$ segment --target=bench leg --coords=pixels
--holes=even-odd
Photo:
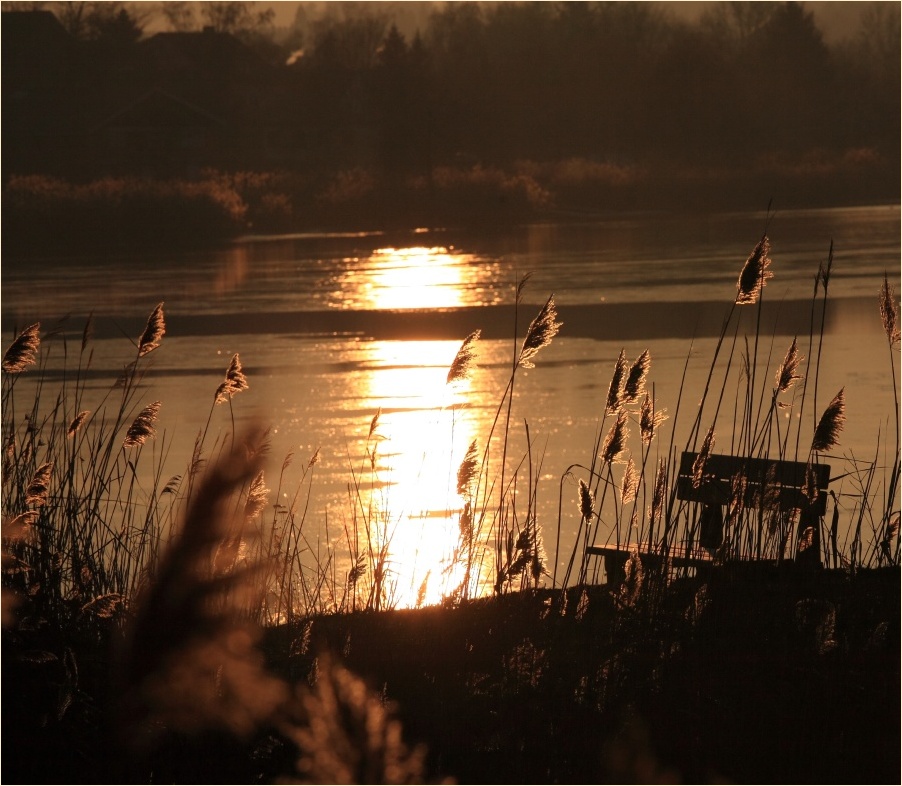
[[[618,552],[614,554],[606,554],[604,558],[604,565],[608,584],[618,586],[625,580],[625,566],[630,554],[626,552]]]

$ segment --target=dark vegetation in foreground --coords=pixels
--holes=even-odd
[[[318,522],[305,522],[315,455],[297,472],[290,454],[281,465],[273,510],[263,471],[269,446],[265,432],[236,435],[232,400],[249,386],[237,353],[210,399],[210,414],[183,473],[167,476],[164,444],[150,452],[163,402],[141,403],[152,358],[167,333],[162,302],[152,311],[121,375],[109,388],[87,384],[93,356],[90,319],[76,342],[62,325],[43,333],[38,322],[20,331],[2,358],[4,782],[239,783],[599,782],[895,782],[899,775],[900,669],[898,310],[895,291],[884,276],[877,303],[889,353],[896,440],[872,458],[850,456],[828,478],[830,504],[815,471],[837,446],[846,422],[844,388],[816,418],[818,376],[834,247],[817,271],[807,336],[795,337],[773,377],[762,324],[764,286],[774,276],[765,233],[742,268],[684,449],[695,458],[683,479],[679,447],[661,445],[664,414],[646,385],[652,355],[617,359],[589,462],[572,464],[561,479],[578,480],[579,527],[571,544],[556,542],[552,572],[542,543],[551,526],[536,521],[538,482],[530,446],[519,460],[509,442],[517,371],[530,367],[561,328],[552,294],[513,347],[510,374],[483,449],[473,440],[456,474],[458,538],[452,556],[435,568],[444,575],[440,606],[399,610],[391,546],[397,527],[379,481],[378,413],[372,418],[360,474],[353,474],[344,538],[321,543]],[[700,492],[711,483],[717,429],[735,467],[726,495],[715,503],[681,491],[681,479]],[[599,586],[591,548],[603,544],[623,555],[623,576]],[[465,338],[447,373],[449,386],[470,375],[481,332]],[[755,478],[752,467],[770,463],[803,467],[797,488],[781,480]],[[705,548],[695,574],[678,566],[677,556]],[[213,438],[213,414],[228,408],[232,429]],[[740,335],[741,311],[756,321],[751,335]],[[784,410],[809,413],[788,426]],[[559,550],[570,562],[558,582]],[[515,311],[529,276],[516,287]]]
[[[625,603],[621,594],[606,586],[571,588],[562,614],[560,592],[543,590],[473,601],[454,609],[438,607],[317,617],[297,626],[269,630],[263,645],[272,671],[302,685],[320,680],[318,715],[320,756],[346,756],[346,771],[320,760],[311,773],[297,773],[298,742],[277,725],[264,725],[246,738],[220,732],[166,733],[143,758],[117,737],[110,725],[109,660],[102,642],[120,637],[112,624],[77,643],[43,640],[40,635],[4,632],[4,782],[88,783],[109,782],[248,783],[291,777],[307,782],[433,782],[448,777],[462,783],[708,783],[894,783],[900,774],[899,569],[799,572],[791,566],[743,571],[718,570],[707,579],[684,579],[671,586],[654,609],[645,602]],[[429,755],[411,772],[385,766],[405,753],[390,734],[378,738],[383,712],[402,723],[406,745],[425,745]],[[59,650],[73,646],[80,665],[77,688],[63,662],[36,660],[39,649]],[[367,688],[341,669],[339,663],[364,680]],[[66,699],[74,703],[60,718]]]

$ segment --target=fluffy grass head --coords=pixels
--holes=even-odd
[[[838,439],[845,422],[844,387],[837,394],[825,409],[816,428],[811,447],[812,451],[824,452],[839,444]]]
[[[481,334],[481,330],[476,330],[467,336],[462,343],[449,369],[447,376],[447,384],[462,380],[467,379],[469,375],[475,355],[475,345]]]
[[[160,302],[155,308],[149,317],[144,330],[138,341],[138,356],[142,357],[154,350],[159,346],[165,331],[165,322],[163,310],[163,302]]]
[[[248,389],[249,385],[246,376],[244,375],[238,352],[232,358],[224,380],[217,389],[215,396],[215,404],[223,403],[231,399],[233,395]]]
[[[538,314],[531,322],[519,354],[518,365],[528,369],[534,367],[533,359],[541,349],[549,345],[563,323],[556,322],[557,316],[553,293],[548,299]]]
[[[770,245],[768,237],[764,235],[759,241],[748,258],[740,274],[737,284],[737,294],[735,302],[738,305],[744,305],[753,304],[757,302],[766,283],[774,274],[768,269],[772,261],[769,257]]]
[[[35,363],[40,344],[40,322],[33,324],[26,328],[17,336],[4,355],[2,362],[2,370],[11,374],[19,374]]]

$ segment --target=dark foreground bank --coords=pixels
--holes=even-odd
[[[680,579],[661,593],[594,585],[562,593],[544,590],[470,602],[456,608],[431,608],[317,617],[292,628],[268,629],[260,643],[268,673],[293,683],[305,709],[292,732],[286,720],[247,724],[243,735],[212,725],[176,734],[158,725],[145,727],[147,745],[121,739],[123,715],[110,677],[119,624],[64,634],[20,622],[3,630],[3,779],[5,783],[179,783],[330,782],[327,777],[355,782],[574,783],[611,782],[897,783],[900,772],[900,588],[898,568],[841,572],[768,567],[752,571],[723,568],[706,579]],[[232,709],[244,701],[247,719],[264,699],[260,690],[230,697]],[[220,692],[231,684],[223,674]]]

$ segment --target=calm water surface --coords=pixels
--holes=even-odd
[[[511,414],[507,477],[523,490],[517,516],[526,516],[528,476],[539,478],[537,512],[552,563],[560,508],[562,535],[558,565],[566,563],[578,523],[575,477],[564,475],[571,464],[590,464],[605,399],[614,364],[621,349],[631,361],[648,348],[653,359],[647,385],[668,417],[655,448],[664,456],[672,443],[682,449],[707,377],[718,329],[734,298],[738,272],[767,225],[764,213],[703,217],[645,216],[579,224],[514,227],[489,237],[439,230],[393,235],[373,233],[245,238],[225,250],[188,254],[136,254],[114,259],[85,257],[24,263],[5,258],[2,283],[3,327],[7,344],[15,330],[40,319],[45,330],[66,314],[65,329],[79,338],[86,316],[93,311],[96,322],[91,390],[99,398],[133,355],[132,345],[154,305],[165,302],[167,330],[140,401],[162,400],[157,450],[168,444],[167,474],[182,473],[232,355],[238,352],[251,387],[232,401],[236,425],[260,422],[271,427],[272,458],[267,484],[274,488],[286,455],[294,456],[282,484],[286,502],[311,457],[318,451],[306,527],[314,540],[342,543],[355,518],[348,485],[378,477],[377,502],[395,528],[393,573],[402,603],[429,572],[428,600],[438,600],[444,588],[440,564],[452,550],[461,502],[454,489],[457,468],[473,438],[483,447],[507,383],[513,354],[531,319],[552,292],[564,327],[536,359],[536,368],[519,370]],[[896,430],[890,358],[876,305],[884,271],[899,289],[900,231],[899,206],[780,212],[767,224],[774,277],[766,286],[757,364],[767,386],[794,335],[806,357],[814,277],[833,240],[835,252],[819,373],[816,413],[809,400],[802,425],[803,442],[811,437],[815,418],[840,388],[846,388],[847,422],[840,446],[829,459],[835,476],[850,458],[886,461],[878,450]],[[476,369],[469,380],[448,386],[447,370],[465,336],[480,328]],[[733,406],[718,419],[719,449],[728,450]],[[228,405],[213,411],[212,432],[232,430]],[[755,308],[741,310],[740,335],[754,335]],[[529,272],[519,312],[513,306],[517,282]],[[497,478],[501,447],[495,446],[492,475]],[[629,446],[638,457],[638,427]],[[381,413],[374,435],[370,431],[375,413]]]

